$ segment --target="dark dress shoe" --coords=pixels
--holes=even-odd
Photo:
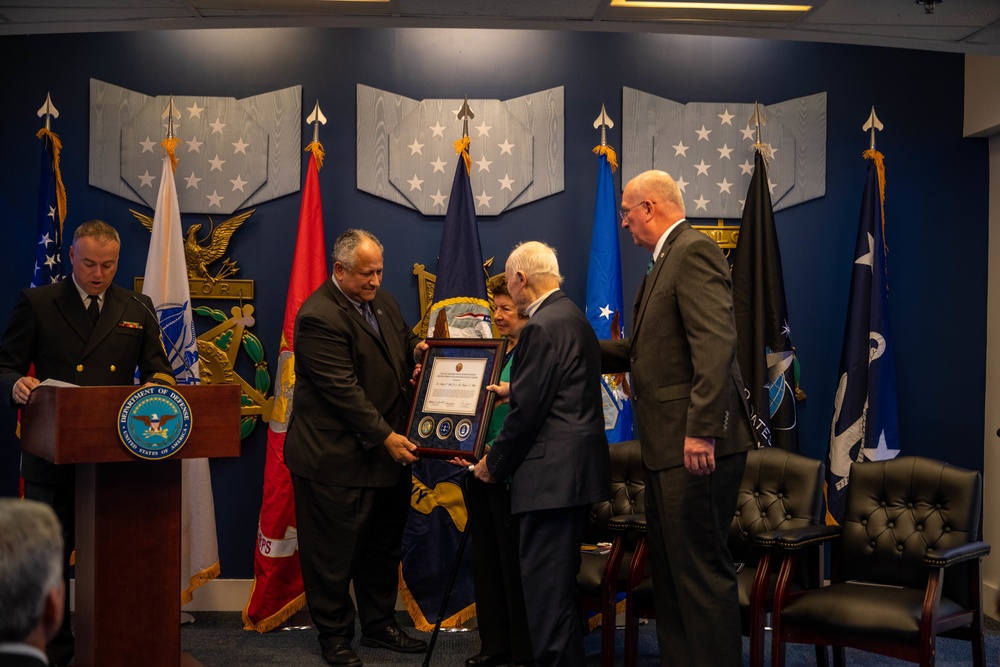
[[[427,642],[422,640],[411,637],[407,634],[397,625],[390,625],[381,631],[361,637],[361,646],[383,648],[402,653],[420,653],[427,650]]]
[[[488,667],[505,666],[510,664],[511,660],[510,654],[502,654],[492,655],[480,653],[467,659],[465,663],[467,667]]]
[[[362,661],[351,648],[350,643],[343,643],[322,650],[322,654],[325,661],[331,665],[347,667],[362,667]]]

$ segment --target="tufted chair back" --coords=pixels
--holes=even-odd
[[[611,518],[644,513],[644,479],[639,440],[625,441],[609,445],[611,485],[611,497],[609,501],[594,503],[587,522],[584,539],[586,543],[609,542],[613,539],[607,523]]]
[[[855,580],[923,589],[927,581],[927,569],[922,560],[928,551],[950,547],[977,540],[979,533],[982,491],[982,480],[979,472],[960,469],[938,461],[917,457],[902,457],[886,461],[852,464],[841,536],[838,544],[840,569],[835,578],[840,581]],[[959,567],[944,578],[944,595],[963,606],[969,605],[968,567]]]
[[[765,447],[748,452],[745,470],[729,535],[728,544],[734,560],[752,567],[758,563],[761,551],[754,541],[755,536],[766,531],[783,530],[822,523],[824,509],[823,496],[824,464],[820,461],[802,456],[775,447]]]

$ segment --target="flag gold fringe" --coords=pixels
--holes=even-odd
[[[471,166],[472,162],[469,150],[471,142],[469,136],[464,136],[463,138],[455,142],[454,143],[454,147],[457,154],[461,155],[465,163],[467,172],[471,175]]]
[[[178,164],[178,159],[176,156],[176,148],[181,141],[175,137],[168,137],[161,142],[161,145],[169,157],[171,162],[172,172],[175,172]]]
[[[64,221],[66,216],[67,208],[67,197],[65,187],[61,175],[60,161],[62,146],[61,141],[57,135],[49,129],[45,128],[41,128],[35,135],[39,138],[44,138],[52,143],[53,151],[53,162],[52,166],[53,170],[56,190],[57,207],[60,227],[60,234],[62,234]]]
[[[256,631],[262,634],[273,630],[289,619],[305,605],[305,593],[301,593],[275,613],[255,623],[248,617],[248,609],[244,609],[242,616],[244,623],[244,629],[248,631]],[[249,598],[253,600],[253,589]],[[257,580],[255,577],[254,584],[255,589]]]
[[[317,171],[321,170],[325,154],[324,148],[321,143],[317,141],[313,141],[308,144],[304,150],[306,152],[311,152],[316,161]]]
[[[603,621],[602,614],[596,614],[587,619],[587,628],[588,632],[591,632],[601,625]],[[626,601],[624,599],[616,603],[615,611],[616,615],[626,612]],[[611,623],[615,623],[615,619],[612,619]]]
[[[423,632],[429,632],[434,630],[434,623],[427,620],[406,584],[402,572],[402,563],[398,570],[399,590],[406,608],[414,623],[414,629]],[[443,620],[441,624],[441,628],[457,628],[476,615],[476,605],[473,603],[451,616]]]
[[[181,605],[191,602],[193,598],[193,591],[201,586],[218,577],[221,571],[220,563],[217,561],[215,564],[191,577],[189,587],[185,590],[181,592]]]
[[[874,162],[877,170],[880,200],[883,248],[888,255],[888,252],[885,229],[885,216],[884,209],[885,187],[884,154],[872,148],[864,150],[863,157]]]
[[[616,153],[614,149],[609,145],[599,145],[594,148],[592,152],[598,156],[605,155],[613,173],[618,169],[618,163]]]

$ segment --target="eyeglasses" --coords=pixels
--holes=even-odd
[[[625,208],[620,208],[618,212],[620,217],[622,221],[625,221],[628,216],[633,209],[646,203],[645,200],[631,207]]]

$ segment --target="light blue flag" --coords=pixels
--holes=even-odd
[[[617,208],[611,164],[606,154],[600,154],[598,160],[598,177],[591,250],[588,272],[586,311],[587,317],[599,339],[619,339],[624,337],[624,320],[622,290],[622,279]],[[630,401],[631,394],[628,374],[610,374],[602,376],[602,393],[607,441],[611,443],[632,439],[632,409]]]

